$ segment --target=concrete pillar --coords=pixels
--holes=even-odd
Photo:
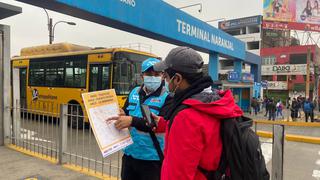
[[[219,79],[219,75],[218,77],[219,71],[219,57],[217,53],[211,52],[209,55],[209,62],[208,69],[209,77],[210,75],[213,81],[218,81]]]
[[[250,67],[250,73],[254,75],[254,82],[259,82],[258,79],[258,66],[254,64],[252,64],[250,65],[251,69]]]
[[[242,66],[243,68],[242,63],[242,61],[240,60],[235,60],[234,63],[234,71],[238,72],[241,76],[242,70]]]
[[[0,25],[0,145],[5,145],[3,144],[8,143],[8,138],[10,134],[10,110],[7,108],[11,106],[10,103],[10,90],[11,92],[10,83],[10,27],[5,25]]]

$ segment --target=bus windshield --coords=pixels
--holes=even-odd
[[[131,53],[129,52],[118,52],[114,54],[113,69],[113,87],[118,95],[128,95],[133,88],[137,86],[142,84],[142,80],[140,76],[141,74],[141,66],[142,62],[151,57],[144,55]]]

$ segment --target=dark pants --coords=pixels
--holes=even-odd
[[[305,120],[307,123],[310,116],[311,122],[314,122],[314,113],[312,112],[305,112]]]
[[[269,118],[267,119],[271,120],[275,120],[276,112],[269,110]]]
[[[121,179],[124,180],[160,180],[161,169],[161,165],[160,161],[151,161],[135,159],[130,156],[124,155],[123,154],[122,160],[122,164]]]

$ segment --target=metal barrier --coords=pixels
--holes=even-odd
[[[121,165],[122,152],[115,153],[107,158],[103,158],[96,141],[90,125],[87,120],[82,114],[80,106],[74,104],[54,106],[53,104],[42,102],[34,103],[26,108],[17,101],[16,100],[13,107],[9,108],[10,111],[11,109],[12,117],[9,140],[9,146],[19,151],[45,159],[77,171],[95,176],[99,178],[116,179],[120,179]]]
[[[309,143],[316,144],[320,144],[320,137],[305,136],[295,134],[299,132],[297,129],[294,135],[285,133],[286,127],[290,127],[299,128],[304,127],[309,129],[312,128],[320,128],[320,123],[314,123],[296,122],[276,121],[272,121],[260,120],[258,121],[254,121],[254,125],[253,129],[259,136],[267,138],[272,138],[272,169],[271,180],[282,180],[284,175],[283,176],[284,164],[284,148],[285,140],[290,141]],[[258,130],[258,124],[262,124],[266,125],[262,128],[263,132]]]
[[[39,103],[35,106],[28,106],[33,108],[27,108],[16,101],[14,107],[9,108],[12,114],[12,118],[9,138],[9,143],[17,148],[21,150],[28,151],[46,158],[56,161],[57,160],[58,152],[57,148],[58,146],[58,131],[59,119],[57,118],[58,114],[54,113],[53,109],[53,105],[43,108],[44,102]],[[42,110],[46,108],[46,112]]]
[[[120,162],[121,152],[114,153],[114,154],[106,158],[103,157],[94,136],[93,132],[91,128],[90,123],[85,123],[86,120],[87,122],[87,118],[82,115],[78,115],[81,107],[78,105],[61,105],[60,115],[61,113],[61,122],[60,131],[61,135],[60,148],[62,152],[61,154],[60,163],[63,164],[73,165],[79,168],[83,171],[94,172],[92,173],[98,174],[104,177],[115,177],[116,179],[120,179],[120,170],[121,166]],[[78,112],[76,113],[70,113],[72,112]]]

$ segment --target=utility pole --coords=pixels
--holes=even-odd
[[[309,94],[310,96],[310,69],[311,55],[311,51],[310,47],[308,47],[307,52],[307,61],[306,76],[306,89],[305,96],[306,98],[310,98]]]
[[[52,44],[53,40],[53,23],[52,18],[50,18],[48,23],[49,37],[49,44]]]

